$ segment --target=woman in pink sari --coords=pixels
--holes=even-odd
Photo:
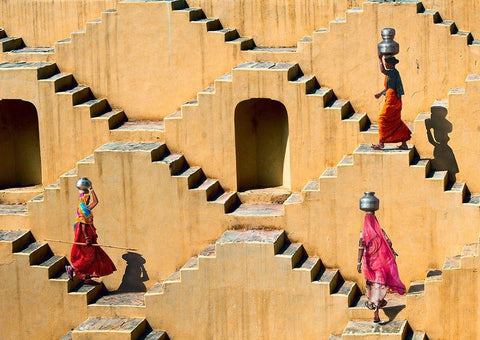
[[[385,298],[387,290],[393,291],[401,295],[405,294],[406,290],[405,286],[401,281],[399,277],[397,265],[395,259],[396,254],[393,249],[391,241],[381,227],[373,212],[366,212],[363,230],[360,236],[359,244],[357,270],[360,274],[363,268],[364,274],[366,281],[366,293],[368,300],[366,303],[367,308],[374,310],[374,322],[380,322],[379,314],[378,310],[386,306],[387,302]]]

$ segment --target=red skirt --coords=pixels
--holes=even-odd
[[[71,263],[74,269],[76,275],[79,279],[84,280],[93,277],[99,277],[108,275],[117,270],[114,264],[107,254],[99,247],[90,246],[90,247],[79,245],[73,245],[71,251]],[[92,225],[88,225],[80,223],[76,223],[74,228],[75,232],[75,237],[74,242],[85,243],[85,238],[82,232],[82,225],[85,226],[86,233],[91,240],[93,245],[97,243],[97,238],[96,229],[92,223]]]

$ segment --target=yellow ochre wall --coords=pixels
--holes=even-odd
[[[238,105],[249,98],[266,98],[280,102],[286,107],[289,130],[287,150],[289,157],[285,157],[284,178],[287,176],[286,186],[295,191],[300,191],[308,180],[317,176],[327,167],[335,165],[343,155],[352,151],[358,144],[360,137],[360,122],[354,119],[342,121],[342,110],[346,116],[349,106],[348,102],[342,102],[339,106],[325,107],[334,97],[331,91],[306,94],[315,80],[307,77],[308,81],[300,77],[301,71],[296,64],[268,63],[246,63],[233,68],[231,77],[220,77],[215,82],[214,88],[198,94],[198,102],[193,102],[182,105],[181,114],[175,114],[165,119],[166,143],[173,150],[182,152],[192,164],[201,165],[208,176],[218,178],[224,187],[230,190],[237,190],[236,153],[236,143],[248,143],[241,140],[235,140],[235,130],[234,113]]]
[[[28,256],[24,255],[12,254],[12,243],[0,242],[0,252],[4,252],[10,256],[0,258],[0,278],[2,278],[2,285],[0,285],[0,298],[2,302],[0,306],[0,322],[2,339],[29,339],[33,338],[44,339],[58,339],[65,335],[69,329],[73,328],[85,319],[87,312],[87,306],[85,298],[79,295],[68,294],[66,284],[62,282],[54,282],[48,279],[48,273],[45,267],[30,267]]]
[[[64,39],[69,37],[71,32],[82,29],[87,21],[97,18],[101,12],[107,9],[116,7],[118,0],[57,0],[49,1],[43,0],[39,1],[21,0],[16,1],[0,1],[0,27],[4,28],[10,36],[22,37],[27,46],[38,47],[50,47],[58,40]]]
[[[366,112],[372,120],[376,120],[382,105],[382,100],[376,100],[373,95],[384,88],[384,75],[380,73],[377,52],[377,43],[381,41],[380,32],[383,27],[393,27],[397,32],[395,39],[400,45],[400,52],[397,58],[401,61],[397,66],[402,78],[405,94],[402,98],[403,103],[402,118],[412,122],[420,112],[429,111],[429,107],[435,99],[443,98],[451,88],[461,86],[469,73],[478,72],[480,65],[480,45],[467,45],[467,38],[461,34],[452,35],[448,25],[433,24],[432,15],[417,13],[417,3],[382,3],[364,2],[363,11],[352,11],[346,14],[346,21],[331,22],[328,31],[318,31],[313,34],[311,71],[321,79],[321,83],[334,89],[337,95],[349,99],[356,110],[360,112]]]
[[[406,284],[424,278],[428,268],[441,268],[445,257],[459,252],[462,246],[478,239],[479,210],[476,204],[462,204],[463,188],[456,186],[445,192],[446,176],[440,172],[427,179],[428,168],[422,162],[412,167],[413,152],[355,152],[352,164],[348,158],[339,166],[335,175],[330,171],[317,181],[319,188],[307,186],[299,203],[287,202],[284,217],[225,215],[223,206],[207,201],[205,191],[188,190],[187,178],[172,177],[168,164],[151,160],[161,145],[144,146],[113,145],[97,150],[95,157],[79,162],[78,171],[63,175],[58,183],[46,188],[44,200],[29,203],[29,223],[25,223],[39,240],[46,238],[71,239],[77,193],[74,184],[79,176],[89,176],[93,181],[101,203],[94,211],[101,241],[143,249],[150,278],[149,287],[167,276],[232,226],[285,228],[292,240],[302,242],[311,255],[320,255],[327,267],[338,267],[346,277],[362,285],[363,277],[355,271],[358,234],[361,228],[363,215],[357,208],[359,198],[365,190],[375,190],[381,201],[381,209],[377,214],[400,256],[398,260],[401,277]],[[382,86],[374,51],[382,26],[408,27],[408,31],[399,29],[397,40],[401,43],[400,68],[406,87],[404,118],[413,121],[421,111],[428,111],[434,99],[445,97],[452,87],[465,86],[467,90],[450,93],[448,118],[452,123],[451,144],[460,167],[458,178],[472,184],[471,190],[479,192],[474,166],[477,149],[469,145],[476,139],[476,126],[467,118],[476,112],[477,90],[465,82],[466,74],[478,71],[478,47],[466,45],[465,36],[450,36],[449,28],[433,24],[431,17],[418,14],[415,4],[365,4],[364,12],[352,11],[347,14],[347,23],[331,23],[331,32],[315,32],[312,44],[304,42],[298,53],[275,55],[276,61],[298,61],[305,74],[313,72],[321,83],[332,87],[339,97],[352,98],[355,109],[368,112],[374,120],[380,104],[371,97]],[[73,43],[58,43],[57,50],[62,71],[77,71],[81,81],[93,86],[95,94],[108,95],[116,105],[130,109],[134,118],[161,118],[174,111],[185,100],[193,98],[197,92],[242,61],[268,57],[269,53],[241,52],[239,46],[225,43],[221,34],[207,33],[205,25],[189,23],[187,13],[174,13],[164,2],[132,3],[119,4],[119,11],[104,13],[101,22],[88,23],[86,33],[73,34]],[[308,100],[303,82],[295,82],[282,73],[267,75],[253,71],[233,70],[232,82],[225,78],[215,83],[215,94],[199,94],[199,107],[192,103],[183,108],[180,115],[167,120],[167,142],[172,151],[183,151],[191,165],[203,166],[208,176],[218,176],[226,189],[236,189],[233,114],[237,103],[253,97],[276,99],[284,104],[289,114],[292,188],[298,192],[306,183],[340,160],[342,155],[352,152],[360,139],[358,125],[341,122],[339,112],[327,111],[323,97]],[[0,98],[25,100],[34,104],[39,114],[43,183],[50,183],[99,145],[109,141],[106,126],[92,131],[89,113],[71,105],[71,98],[57,99],[52,84],[39,82],[37,70],[25,69],[0,70]],[[2,290],[2,299],[19,329],[29,332],[25,325],[40,322],[37,314],[20,321],[20,309],[27,311],[31,302],[37,308],[46,304],[53,314],[62,310],[62,294],[43,283],[46,279],[25,263],[8,260],[1,268],[0,276],[11,295]],[[475,267],[463,275],[445,276],[445,285],[432,295],[429,301],[442,298],[450,305],[466,299],[477,301]],[[447,324],[439,304],[426,304],[425,320],[412,321],[433,334],[432,338],[441,338],[438,322],[444,322],[454,332],[461,330],[462,325],[478,323],[478,314],[452,309],[462,318]],[[120,270],[104,280],[108,289],[118,288],[125,267],[119,251],[109,251]],[[52,243],[54,253],[69,255],[70,247]],[[427,155],[432,148],[418,137],[420,154]],[[258,279],[269,283],[269,272],[258,273]],[[284,287],[289,292],[299,288],[293,280]],[[211,272],[225,273],[226,263]],[[172,47],[163,55],[157,56],[171,42]],[[186,283],[187,288],[207,286],[204,281],[197,286]],[[243,272],[231,278],[246,280]],[[22,298],[13,288],[26,292]],[[13,222],[0,227],[13,228]],[[2,259],[9,257],[1,249]],[[205,122],[212,123],[209,131]]]
[[[167,1],[137,2],[119,2],[117,12],[102,12],[102,22],[87,23],[86,33],[73,33],[71,42],[56,43],[57,63],[62,71],[73,72],[80,83],[90,84],[95,96],[108,97],[111,105],[125,109],[129,118],[142,119],[161,119],[176,110],[180,103],[192,97],[216,77],[228,72],[239,60],[240,44],[226,43],[223,33],[208,33],[204,23],[189,24],[189,11],[171,11],[172,3]]]
[[[93,158],[86,159],[78,163],[77,171],[62,174],[59,184],[45,189],[45,198],[41,201],[32,201],[28,203],[30,227],[35,237],[40,240],[46,238],[68,240],[73,237],[73,226],[78,197],[78,191],[75,186],[78,177],[87,177],[91,179],[100,202],[93,212],[100,242],[139,249],[146,262],[145,266],[151,281],[145,282],[148,288],[156,282],[165,278],[220,235],[230,225],[243,225],[245,218],[226,215],[224,206],[214,202],[208,202],[206,191],[201,189],[189,190],[187,177],[177,176],[172,178],[169,164],[158,160],[163,153],[163,145],[156,143],[110,143],[96,150]],[[108,289],[115,290],[119,287],[125,268],[125,263],[120,256],[124,253],[119,250],[108,250],[118,268],[118,272],[104,279]],[[69,256],[71,246],[52,242],[51,246],[54,253]],[[264,226],[283,227],[282,218],[267,217],[260,219]],[[255,218],[245,220],[256,225]]]
[[[91,154],[95,148],[111,140],[123,138],[119,135],[115,136],[110,132],[109,117],[96,117],[92,119],[92,115],[96,115],[95,110],[98,109],[90,90],[86,86],[77,87],[74,78],[69,78],[64,74],[59,74],[56,65],[51,63],[5,63],[0,65],[0,99],[21,100],[32,104],[37,112],[40,143],[41,173],[41,179],[37,184],[47,185],[57,180],[58,176],[74,167],[77,161]],[[155,140],[160,136],[154,131],[151,136],[146,135],[139,130],[127,131],[126,139],[140,140],[144,137]],[[104,111],[109,111],[107,102]],[[22,152],[27,152],[26,148],[22,146]]]
[[[297,42],[302,36],[311,35],[313,31],[323,27],[327,27],[330,20],[337,18],[344,18],[346,9],[360,7],[365,0],[325,0],[316,2],[311,0],[295,1],[263,1],[259,2],[250,0],[237,1],[201,0],[188,0],[189,7],[201,7],[209,17],[219,17],[225,27],[237,28],[243,36],[253,37],[259,46],[295,46]],[[0,2],[0,17],[2,21],[0,25],[12,36],[21,36],[28,46],[52,46],[58,40],[68,38],[70,33],[84,28],[86,22],[100,17],[101,12],[107,9],[116,8],[119,1],[113,0],[107,0],[87,1],[83,0],[67,1],[62,0],[48,1],[36,1],[22,0]],[[462,2],[445,0],[426,0],[422,2],[427,9],[434,9],[440,12],[444,20],[454,20],[461,30],[471,31],[475,37],[480,37],[480,25],[474,16],[480,8],[480,2],[476,0],[469,1],[466,7]]]
[[[478,142],[480,135],[480,128],[477,119],[471,119],[479,113],[480,107],[480,77],[476,75],[469,75],[461,88],[455,88],[450,91],[446,100],[434,102],[430,112],[418,115],[414,125],[415,132],[413,141],[422,156],[434,159],[437,167],[443,170],[450,170],[451,174],[455,175],[457,181],[467,183],[470,190],[475,193],[480,192],[480,178],[477,164],[479,163],[480,147]],[[427,132],[427,127],[432,136],[430,141]]]
[[[227,231],[216,243],[215,247],[193,259],[180,271],[180,277],[164,284],[162,293],[149,292],[146,296],[147,316],[153,327],[166,327],[171,338],[184,339],[198,338],[205,339],[326,339],[331,334],[341,333],[347,322],[348,300],[346,294],[331,295],[329,282],[313,282],[312,273],[307,267],[292,269],[292,262],[296,262],[293,254],[277,254],[283,245],[283,234],[279,231]]]
[[[269,0],[265,1],[245,0],[238,1],[234,0],[225,1],[219,0],[188,0],[190,7],[201,7],[209,17],[219,17],[225,27],[236,27],[242,35],[254,38],[256,45],[274,47],[296,46],[298,40],[304,36],[311,35],[314,30],[327,26],[330,20],[340,17],[344,17],[346,10],[353,7],[359,7],[364,0],[328,0],[316,1],[310,0],[292,1],[275,1]]]
[[[460,187],[444,191],[446,180],[444,173],[436,173],[434,177],[426,178],[429,169],[422,162],[409,166],[414,156],[413,152],[400,152],[392,150],[383,152],[372,152],[369,146],[362,146],[354,152],[352,160],[348,158],[339,163],[336,175],[327,173],[319,178],[317,188],[306,189],[302,192],[304,199],[302,203],[286,205],[286,224],[290,239],[302,242],[309,253],[319,255],[325,266],[339,268],[345,278],[363,284],[363,276],[357,273],[356,269],[359,233],[362,229],[364,213],[358,209],[358,201],[365,191],[374,191],[380,200],[380,209],[377,213],[378,220],[391,239],[394,247],[400,256],[397,259],[401,278],[408,287],[410,282],[424,278],[427,271],[432,268],[441,268],[446,257],[459,253],[464,245],[476,240],[479,234],[478,222],[480,218],[480,212],[478,205],[462,204],[463,196]]]
[[[477,307],[480,300],[478,288],[480,284],[480,260],[479,253],[480,245],[476,243],[465,246],[462,255],[457,256],[458,265],[450,267],[447,260],[440,276],[427,277],[424,283],[424,292],[407,296],[407,302],[406,315],[411,325],[416,329],[427,330],[430,339],[453,339],[457,338],[468,339],[478,339],[480,335],[480,313]]]
[[[467,75],[477,71],[480,63],[480,44],[469,45],[465,34],[450,34],[450,25],[434,24],[432,14],[416,13],[422,10],[418,3],[387,3],[365,2],[362,10],[352,10],[346,13],[346,20],[330,21],[329,28],[312,32],[312,39],[299,41],[297,52],[268,51],[259,49],[241,51],[239,43],[225,42],[225,35],[220,31],[208,31],[204,21],[189,21],[188,11],[171,10],[171,2],[121,2],[117,12],[103,12],[101,21],[88,23],[84,32],[73,33],[71,42],[60,42],[56,44],[56,59],[61,70],[75,73],[79,81],[89,85],[96,96],[107,96],[112,105],[124,108],[132,118],[161,119],[176,110],[181,103],[193,98],[198,91],[212,84],[215,79],[243,61],[257,60],[298,62],[305,73],[316,75],[321,84],[333,88],[338,96],[350,99],[356,111],[368,113],[373,120],[377,118],[382,102],[373,98],[373,94],[383,88],[384,76],[378,71],[377,44],[381,39],[380,30],[384,27],[397,28],[396,40],[400,43],[399,66],[405,89],[403,116],[407,121],[413,121],[419,112],[427,111],[433,100],[446,95],[450,89],[461,85]]]

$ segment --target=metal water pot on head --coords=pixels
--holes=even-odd
[[[391,28],[383,28],[381,31],[381,35],[383,39],[378,45],[378,53],[380,53],[385,56],[393,56],[399,53],[399,44],[395,41],[393,40],[396,34],[395,29]]]
[[[369,214],[372,214],[379,209],[379,199],[375,196],[375,192],[365,192],[363,197],[360,198],[359,202],[359,206],[360,210],[364,211]]]

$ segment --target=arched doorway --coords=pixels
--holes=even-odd
[[[15,187],[23,187],[42,183],[38,120],[37,111],[34,105],[28,102],[20,100],[0,100],[0,164],[2,164],[0,171],[0,189]]]
[[[235,109],[235,137],[236,153],[237,187],[239,191],[252,189],[284,186],[289,187],[290,181],[288,142],[289,131],[287,110],[281,102],[264,98],[255,98],[240,102]]]

